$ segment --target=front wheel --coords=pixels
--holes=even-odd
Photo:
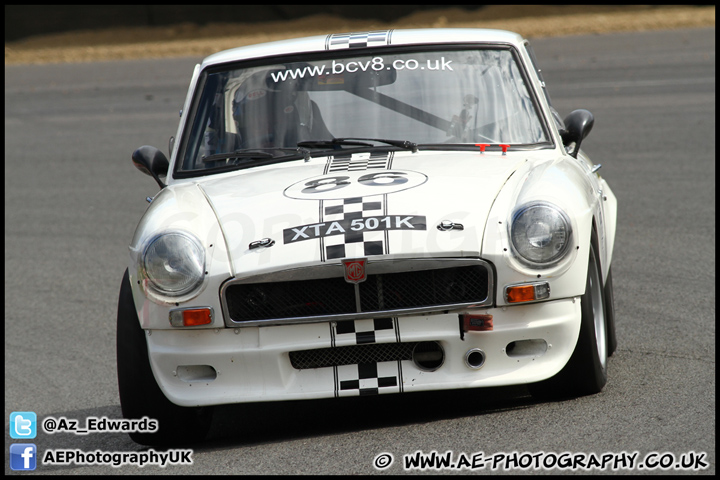
[[[117,321],[117,365],[119,392],[123,417],[129,419],[139,419],[146,417],[157,420],[159,429],[155,433],[134,432],[128,434],[137,443],[145,445],[179,445],[202,442],[209,430],[212,418],[212,407],[202,407],[192,408],[175,405],[166,398],[155,380],[149,361],[145,332],[140,326],[134,303],[127,269],[122,280],[119,298]]]
[[[581,326],[578,340],[574,351],[566,366],[556,375],[547,380],[528,386],[531,393],[535,396],[543,398],[574,397],[599,393],[607,383],[607,365],[610,352],[604,290],[601,279],[600,266],[594,237],[590,247],[585,292],[581,298]]]

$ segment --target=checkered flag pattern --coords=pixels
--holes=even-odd
[[[349,230],[345,234],[325,237],[321,243],[326,260],[361,257],[384,254],[387,243],[387,232],[382,230],[357,232]],[[322,215],[321,222],[329,222],[345,220],[350,222],[354,219],[361,219],[366,216],[377,216],[386,214],[386,199],[383,194],[374,196],[358,197],[322,201],[321,211]],[[360,154],[333,157],[329,160],[325,170],[325,174],[346,171],[362,171],[378,169],[388,169],[392,159],[392,153],[362,153]]]
[[[383,393],[397,393],[402,391],[402,367],[400,361],[383,361],[381,362],[370,362],[348,365],[333,366],[336,383],[335,391],[337,396],[373,395]],[[379,318],[377,319],[367,319],[340,321],[333,325],[331,333],[333,346],[373,344],[380,342],[400,342],[400,337],[397,328],[397,320],[392,318]]]
[[[386,230],[357,232],[349,230],[341,235],[330,236],[324,238],[324,246],[326,259],[365,257],[371,255],[379,255],[384,253]],[[382,215],[384,200],[382,195],[351,198],[323,201],[323,222],[330,222],[344,220],[351,221],[355,219],[361,219],[366,216]]]
[[[400,393],[400,380],[401,378],[399,361],[369,363],[354,365],[347,365],[335,367],[339,386],[337,393],[338,396],[354,396],[375,395],[383,393]]]
[[[379,318],[377,319],[366,319],[339,321],[335,325],[332,332],[333,340],[333,346],[355,345],[382,342],[400,342],[395,328],[397,323],[391,318]]]
[[[389,155],[384,153],[380,154],[374,153],[372,154],[366,153],[343,157],[334,157],[328,166],[327,173],[342,171],[359,171],[377,169],[384,169],[388,168],[389,159]]]
[[[329,35],[326,39],[326,49],[331,50],[351,48],[360,48],[386,45],[390,44],[392,30],[386,31],[356,32],[351,33],[335,34]]]

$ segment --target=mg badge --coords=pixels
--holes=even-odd
[[[367,260],[365,257],[361,259],[356,259],[342,260],[345,267],[345,280],[349,283],[358,284],[366,280],[367,277],[365,269]]]

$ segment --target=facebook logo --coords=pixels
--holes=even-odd
[[[36,468],[37,447],[33,444],[12,444],[10,447],[10,466],[12,470],[21,471],[35,470]]]
[[[12,412],[10,415],[10,437],[16,439],[31,439],[36,437],[37,418],[35,412]]]

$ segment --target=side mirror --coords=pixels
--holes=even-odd
[[[159,149],[151,146],[142,146],[136,150],[132,155],[132,160],[135,167],[142,172],[153,177],[161,188],[167,187],[160,179],[159,176],[167,176],[169,165],[167,158]]]
[[[563,142],[569,154],[576,158],[580,149],[581,142],[590,132],[594,124],[594,117],[590,111],[582,109],[571,112],[564,120],[566,129],[560,132]]]

